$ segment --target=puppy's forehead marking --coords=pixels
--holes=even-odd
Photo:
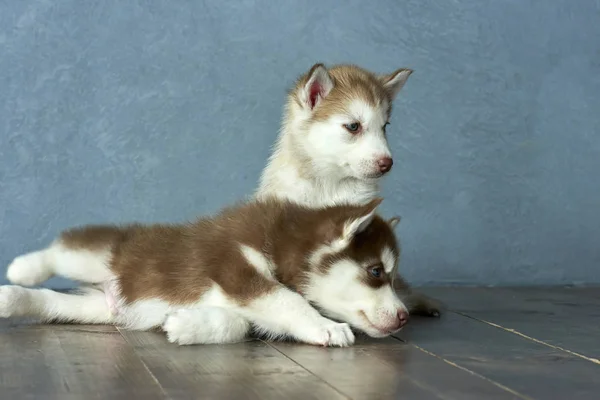
[[[381,260],[383,264],[385,272],[389,274],[392,273],[395,267],[397,261],[394,253],[389,247],[385,246],[381,254]]]
[[[344,250],[348,245],[347,240],[339,239],[329,244],[320,246],[309,255],[308,260],[311,265],[317,265],[322,263],[323,259],[330,255],[334,255]]]

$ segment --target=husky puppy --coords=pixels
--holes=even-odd
[[[386,128],[390,123],[393,100],[406,82],[412,71],[403,67],[390,74],[380,76],[355,66],[341,65],[327,69],[321,64],[315,64],[309,72],[299,78],[288,95],[281,131],[268,164],[261,175],[257,196],[274,196],[287,199],[312,207],[342,203],[365,204],[379,195],[379,182],[392,168],[393,160],[386,136]]]
[[[265,198],[225,209],[213,217],[202,218],[190,224],[166,225],[86,226],[65,231],[48,248],[17,257],[8,268],[7,277],[12,283],[29,286],[36,285],[53,276],[60,276],[87,284],[78,294],[67,294],[45,289],[32,289],[19,286],[0,286],[0,317],[28,316],[47,321],[111,324],[134,330],[146,330],[162,327],[170,342],[181,344],[226,343],[244,340],[251,327],[272,338],[287,337],[310,344],[328,346],[348,346],[354,343],[353,328],[374,337],[383,337],[398,331],[408,321],[408,310],[394,290],[400,249],[393,231],[396,220],[386,221],[375,213],[381,199],[377,198],[363,205],[342,205],[314,208],[283,200]],[[114,294],[107,302],[106,292]]]

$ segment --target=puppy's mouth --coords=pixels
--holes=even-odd
[[[380,338],[388,336],[396,332],[398,330],[394,330],[384,329],[380,328],[371,322],[364,311],[360,310],[358,314],[360,318],[364,323],[365,327],[365,332],[371,336]]]
[[[368,180],[376,180],[384,176],[384,174],[380,172],[376,172],[364,175],[363,174],[363,179]]]

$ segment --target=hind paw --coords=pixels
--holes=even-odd
[[[163,326],[163,330],[167,333],[167,337],[169,342],[181,345],[220,343],[227,343],[238,342],[244,339],[249,329],[249,324],[245,319],[231,311],[217,307],[204,307],[193,309],[181,309],[169,314]]]
[[[35,252],[29,254],[23,255],[15,258],[12,263],[8,266],[7,273],[7,278],[11,283],[24,286],[35,286],[49,279],[52,275],[52,273],[46,266],[41,252]]]
[[[27,295],[26,289],[18,286],[6,285],[4,286],[0,286],[0,317],[5,318],[24,315],[26,310],[29,308],[29,301]]]

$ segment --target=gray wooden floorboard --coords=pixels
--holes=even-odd
[[[557,346],[590,359],[600,359],[600,288],[573,289],[569,288],[440,288],[426,290],[429,295],[433,295],[445,302],[451,309],[474,318],[497,325],[503,329],[524,335],[535,341],[540,341],[552,346]]]
[[[0,388],[1,398],[14,400],[27,399],[112,399],[116,400],[137,398],[152,399],[163,399],[160,388],[124,339],[113,327],[78,326],[54,326],[32,325],[22,322],[10,322],[6,320],[0,320]]]
[[[416,317],[395,338],[371,339],[360,335],[354,347],[344,349],[324,348],[292,343],[267,343],[257,340],[232,345],[194,346],[179,347],[168,343],[163,333],[121,331],[107,326],[39,325],[17,320],[0,320],[0,398],[5,399],[237,399],[440,399],[596,399],[600,390],[600,365],[593,361],[599,354],[600,289],[518,288],[427,288],[420,291],[444,302],[450,309],[439,319]]]
[[[219,345],[179,346],[168,343],[162,333],[121,331],[123,335],[159,382],[169,398],[178,399],[196,398],[203,399],[339,399],[346,398],[320,378],[314,375],[277,351],[266,343],[258,340],[235,344]]]
[[[457,399],[461,400],[500,399],[511,399],[519,397],[492,383],[449,364],[395,338],[371,339],[360,335],[354,347],[348,349],[315,347],[290,343],[271,343],[271,345],[302,366],[323,379],[343,393],[354,399]]]
[[[600,370],[599,366],[565,352],[537,343],[454,312],[448,312],[438,320],[429,320],[415,317],[397,336],[416,346],[456,365],[462,367],[511,389],[525,397],[543,399],[595,399],[600,390]]]

